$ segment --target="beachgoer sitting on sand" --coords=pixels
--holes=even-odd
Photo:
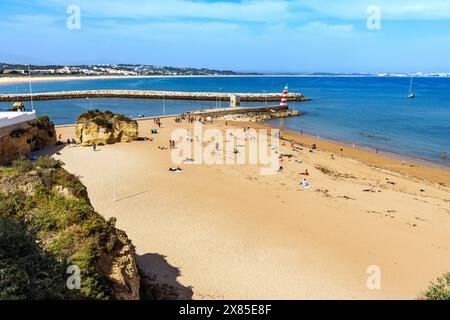
[[[284,170],[283,166],[279,166],[278,172],[283,172],[283,168]]]
[[[306,179],[303,179],[301,183],[300,182],[300,186],[301,186],[306,189],[309,189],[310,187],[310,185]]]
[[[364,189],[363,192],[368,192],[377,193],[381,192],[381,190],[373,188],[366,188],[368,189]]]
[[[309,173],[307,169],[304,169],[306,170],[302,173],[299,174],[306,176],[309,176]]]
[[[317,148],[316,144],[313,144],[312,147],[313,150],[316,150]]]

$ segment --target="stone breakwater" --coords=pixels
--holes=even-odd
[[[191,114],[195,115],[195,116],[199,115],[203,117],[209,117],[216,120],[234,121],[255,122],[260,122],[272,119],[283,118],[294,116],[299,116],[303,114],[299,111],[278,106],[268,106],[266,107],[236,108],[229,108],[217,110],[196,111]]]
[[[148,99],[161,99],[186,100],[199,100],[214,101],[218,99],[225,101],[230,100],[230,96],[236,96],[240,98],[240,101],[248,102],[269,101],[279,101],[281,98],[281,93],[228,93],[206,92],[153,91],[145,90],[88,90],[84,91],[70,91],[52,92],[28,94],[0,94],[0,102],[29,101],[31,96],[35,100],[49,100],[70,99],[93,98],[125,98]],[[310,101],[303,94],[295,93],[288,93],[287,101]]]

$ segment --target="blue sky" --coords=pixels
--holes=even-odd
[[[273,72],[450,72],[450,0],[357,0],[248,0],[236,1],[168,0],[161,1],[151,0],[0,0],[0,61],[13,63],[60,64],[135,63],[162,65],[205,67],[240,71]],[[71,5],[78,5],[81,11],[81,29],[71,31],[65,26],[69,15],[66,8]],[[371,30],[367,29],[368,7],[375,4],[381,9],[381,30]]]

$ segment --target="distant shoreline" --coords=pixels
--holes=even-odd
[[[34,82],[52,82],[65,81],[88,80],[104,80],[127,79],[163,78],[235,78],[258,77],[293,77],[291,78],[300,77],[319,77],[354,78],[406,78],[401,76],[392,76],[362,75],[346,75],[342,74],[332,75],[294,74],[238,74],[236,75],[150,75],[128,76],[107,75],[97,76],[33,76],[30,78],[27,76],[0,76],[0,85],[7,85]],[[428,78],[445,79],[450,77],[413,76],[416,78]]]

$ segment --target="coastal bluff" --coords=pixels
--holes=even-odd
[[[35,120],[23,122],[0,128],[0,165],[8,164],[12,161],[33,151],[36,151],[42,148],[56,144],[56,134],[53,122],[46,116],[41,116]]]
[[[137,122],[123,115],[115,114],[109,111],[90,110],[80,116],[75,125],[76,129],[76,137],[79,143],[84,146],[107,144],[113,144],[119,142],[130,142],[134,140],[138,137],[138,126]]]
[[[71,99],[96,98],[124,98],[147,99],[161,99],[184,100],[192,100],[215,101],[219,99],[228,102],[233,95],[239,97],[240,101],[249,102],[280,101],[282,93],[232,93],[210,92],[192,92],[170,91],[133,90],[86,90],[84,91],[71,91],[51,92],[27,94],[0,94],[0,102],[27,101],[32,97],[33,100],[48,100]],[[299,93],[289,93],[287,96],[287,101],[309,101],[310,99]]]

